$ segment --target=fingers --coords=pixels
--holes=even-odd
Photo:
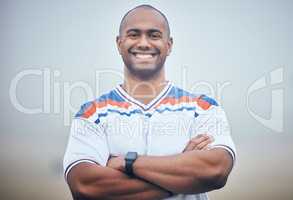
[[[185,148],[183,152],[195,150],[198,150],[207,149],[209,144],[213,142],[214,140],[212,136],[207,134],[200,134],[195,137],[191,139]]]
[[[209,144],[211,144],[214,140],[212,136],[208,136],[210,137],[206,140],[202,142],[198,145],[197,145],[196,149],[201,150],[205,150],[209,148]]]
[[[208,139],[207,136],[208,135],[199,134],[201,135],[198,135],[190,140],[185,149],[184,152],[186,151],[190,151],[195,149],[197,146],[198,145],[202,142]]]

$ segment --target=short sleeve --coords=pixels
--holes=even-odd
[[[102,166],[106,166],[109,155],[109,152],[106,137],[103,129],[100,125],[93,122],[85,118],[78,117],[73,119],[71,127],[69,139],[63,162],[63,166],[65,178],[67,181],[67,176],[69,172],[73,167],[79,163],[84,162],[96,163]]]
[[[195,120],[195,127],[193,130],[193,135],[195,132],[195,135],[200,134],[206,133],[212,135],[214,139],[214,141],[210,146],[211,149],[216,148],[222,148],[228,151],[233,159],[233,163],[235,163],[236,155],[236,150],[235,145],[232,139],[231,134],[230,127],[225,113],[221,106],[217,105],[213,105],[208,109],[203,111],[198,114]]]

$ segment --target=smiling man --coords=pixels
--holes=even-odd
[[[124,82],[112,90],[93,101],[84,104],[73,120],[68,144],[64,159],[64,173],[74,199],[137,199],[141,200],[164,199],[208,199],[206,192],[221,188],[225,185],[235,160],[235,147],[230,135],[230,129],[223,109],[218,105],[216,101],[204,95],[195,95],[173,85],[165,76],[165,60],[171,52],[173,41],[170,35],[170,29],[167,19],[163,13],[149,5],[141,5],[130,10],[122,19],[117,40],[117,46],[124,62]]]
[[[166,18],[159,12],[149,7],[144,7],[142,6],[127,13],[123,19],[120,26],[119,35],[117,38],[117,43],[120,54],[121,54],[126,67],[127,73],[135,76],[142,80],[147,80],[161,77],[164,78],[163,72],[164,72],[163,66],[166,58],[170,53],[172,45],[172,39],[170,36],[169,26]],[[139,45],[136,44],[139,40]]]

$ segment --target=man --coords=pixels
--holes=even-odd
[[[124,82],[108,93],[101,96],[97,99],[83,105],[72,123],[71,132],[64,160],[64,173],[74,199],[137,199],[142,200],[165,199],[207,199],[206,192],[223,187],[232,168],[235,157],[235,149],[224,112],[216,101],[203,95],[197,96],[176,87],[165,78],[165,59],[170,54],[173,44],[167,19],[160,11],[148,5],[141,5],[129,11],[122,19],[117,40],[117,46],[125,65],[124,70]]]

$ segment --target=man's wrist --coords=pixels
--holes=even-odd
[[[138,156],[137,152],[128,152],[125,157],[125,173],[130,176],[134,176],[133,169],[133,165]]]

